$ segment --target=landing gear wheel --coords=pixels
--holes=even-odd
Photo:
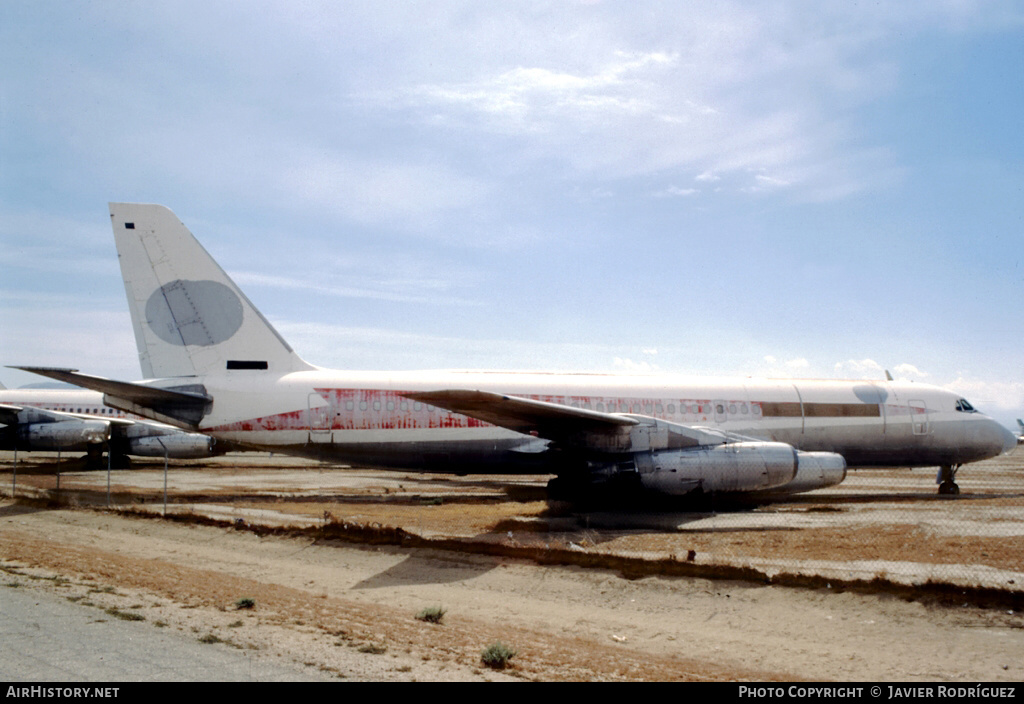
[[[83,458],[87,469],[92,470],[106,468],[106,463],[104,457],[104,450],[103,446],[91,445],[87,448],[87,453]]]
[[[939,484],[938,493],[941,495],[957,495],[961,492],[955,480],[959,465],[945,465],[940,467],[935,481]]]
[[[130,469],[132,464],[129,456],[125,454],[115,453],[110,457],[110,466],[114,469]]]
[[[556,477],[548,481],[547,488],[548,499],[552,501],[569,501],[575,498],[571,482],[565,478],[561,477]]]

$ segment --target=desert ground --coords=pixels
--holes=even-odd
[[[377,680],[937,681],[1024,681],[1024,451],[963,468],[959,497],[938,496],[929,470],[856,471],[839,487],[755,506],[643,506],[622,510],[588,510],[544,501],[544,477],[465,477],[337,468],[289,458],[239,454],[198,462],[137,461],[133,470],[84,471],[76,458],[20,454],[0,453],[0,602],[9,589],[44,591],[101,614],[128,614],[142,624],[303,667],[311,677]],[[516,650],[505,670],[486,667],[480,653],[498,641]],[[444,610],[439,624],[417,618],[430,609]]]

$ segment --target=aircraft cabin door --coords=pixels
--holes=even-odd
[[[309,410],[308,410],[310,442],[317,443],[329,443],[331,439],[331,413],[332,407],[324,402],[324,398],[319,393],[311,393],[308,397]]]
[[[927,435],[931,433],[930,422],[926,405],[923,400],[908,400],[911,422],[912,433],[916,436]]]

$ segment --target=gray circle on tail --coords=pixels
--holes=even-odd
[[[207,346],[218,344],[231,338],[240,329],[243,319],[243,307],[238,295],[224,284],[211,280],[194,281],[178,279],[159,288],[148,299],[145,312],[147,324],[159,338],[173,345],[184,346],[192,345]]]

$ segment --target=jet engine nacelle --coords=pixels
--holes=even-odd
[[[666,451],[636,455],[636,465],[642,485],[646,488],[668,494],[681,495],[700,489],[706,492],[743,492],[796,493],[840,484],[846,477],[846,461],[837,453],[798,451],[789,444],[773,442],[740,442],[674,451]]]
[[[737,442],[687,449],[637,454],[636,463],[642,485],[647,489],[669,494],[684,494],[700,489],[706,492],[739,492],[764,490],[788,484],[796,477],[798,464],[797,451],[789,444],[773,442]]]
[[[166,457],[178,459],[192,459],[208,457],[212,454],[214,445],[214,438],[192,433],[177,432],[168,434],[143,437],[129,438],[127,442],[128,446],[127,454],[138,456],[155,457]]]
[[[827,452],[811,452],[797,451],[798,467],[794,479],[785,485],[771,489],[772,493],[799,493],[836,485],[845,480],[847,466],[844,458],[839,454]]]
[[[21,426],[18,431],[21,440],[29,450],[86,450],[89,446],[106,443],[110,435],[110,425],[108,421],[70,419],[44,423],[32,423]]]

